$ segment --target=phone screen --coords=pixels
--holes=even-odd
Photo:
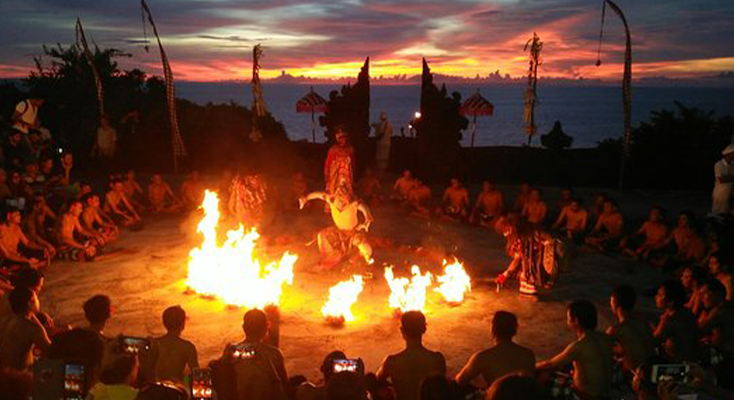
[[[684,383],[689,371],[689,366],[684,364],[656,364],[658,365],[653,365],[651,381],[655,384],[661,381],[672,381],[678,383]]]
[[[212,380],[211,375],[211,370],[207,368],[197,368],[192,371],[192,397],[194,400],[209,399],[213,398]]]
[[[145,338],[133,337],[128,336],[124,336],[120,338],[120,343],[122,351],[129,354],[137,354],[142,351],[146,351],[150,350],[150,340]]]
[[[333,362],[333,373],[337,373],[345,371],[356,372],[358,369],[359,364],[358,360],[354,359],[335,359]]]
[[[64,400],[83,400],[84,382],[85,381],[84,374],[84,366],[79,364],[65,364],[64,369]]]
[[[242,343],[232,347],[232,357],[235,359],[251,359],[255,357],[256,353],[256,349],[254,345],[249,343]]]

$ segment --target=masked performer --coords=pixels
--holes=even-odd
[[[341,128],[336,128],[336,143],[329,149],[324,167],[324,177],[326,185],[326,193],[333,195],[338,186],[345,186],[351,196],[353,192],[353,179],[354,151],[348,140],[348,136]]]
[[[267,199],[266,191],[267,189],[265,181],[258,175],[253,175],[242,177],[238,175],[232,181],[229,191],[230,195],[228,204],[228,208],[230,215],[247,227],[259,227],[263,221],[264,211],[264,204]]]
[[[321,269],[329,269],[347,257],[352,249],[356,248],[362,257],[368,264],[372,262],[372,248],[368,242],[365,235],[373,221],[369,208],[359,200],[354,198],[351,192],[346,185],[340,185],[333,194],[318,192],[314,192],[298,200],[302,209],[309,200],[320,199],[325,201],[330,211],[334,225],[320,231],[317,236],[317,241],[322,260]],[[362,214],[364,222],[360,222],[359,213]]]

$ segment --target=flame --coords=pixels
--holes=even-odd
[[[355,319],[351,311],[351,306],[356,302],[359,295],[362,291],[364,287],[363,276],[354,274],[350,280],[343,281],[338,283],[329,289],[329,299],[323,306],[321,310],[324,317],[335,319],[342,319],[348,322]]]
[[[191,250],[189,256],[187,286],[199,293],[216,296],[228,304],[253,308],[262,308],[267,305],[277,305],[281,296],[284,284],[293,284],[293,267],[299,256],[286,252],[279,262],[271,262],[263,267],[255,252],[256,243],[260,236],[254,228],[246,234],[242,225],[236,230],[227,231],[226,240],[221,246],[217,244],[217,226],[220,218],[219,207],[219,199],[215,192],[207,190],[202,205],[205,214],[196,229],[204,238],[201,246]]]
[[[444,269],[444,275],[436,277],[440,286],[434,290],[442,294],[445,300],[452,303],[459,303],[463,301],[465,294],[471,290],[471,279],[465,270],[463,264],[456,259],[455,258],[453,263],[448,265],[446,260],[443,261]]]
[[[396,278],[394,276],[392,267],[385,268],[385,278],[391,290],[389,300],[389,304],[391,308],[404,312],[411,311],[423,311],[425,306],[426,298],[426,289],[432,284],[432,276],[430,272],[426,272],[423,276],[418,265],[413,265],[411,269],[412,277],[410,280],[404,277]]]

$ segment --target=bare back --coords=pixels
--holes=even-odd
[[[378,376],[383,377],[390,378],[394,387],[396,394],[396,398],[400,400],[420,400],[420,388],[424,379],[434,374],[446,374],[446,363],[443,355],[439,352],[434,352],[422,347],[407,349],[397,354],[388,356],[378,372]]]

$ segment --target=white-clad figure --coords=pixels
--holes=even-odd
[[[715,178],[715,183],[712,195],[712,214],[717,215],[725,215],[731,213],[731,207],[730,202],[732,194],[732,183],[734,180],[734,144],[729,144],[722,152],[723,158],[715,164],[714,168]]]
[[[376,155],[375,157],[377,169],[384,171],[387,170],[390,155],[391,141],[393,133],[393,125],[387,120],[387,116],[385,112],[381,112],[379,122],[372,124],[375,130],[375,135],[377,140]]]

